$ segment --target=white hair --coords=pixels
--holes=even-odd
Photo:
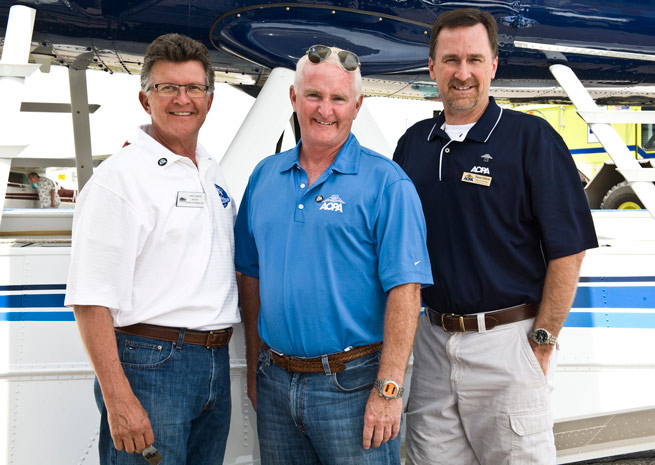
[[[355,71],[346,71],[342,66],[339,59],[338,54],[342,49],[335,47],[328,47],[332,50],[329,56],[319,64],[324,64],[322,63],[331,64],[337,66],[343,71],[353,75],[353,83],[355,94],[355,98],[357,99],[361,96],[362,80],[361,72],[359,65]],[[313,64],[315,63],[310,62],[307,54],[306,54],[298,60],[296,67],[294,83],[294,89],[297,90],[302,83],[304,76],[304,66],[308,63]]]

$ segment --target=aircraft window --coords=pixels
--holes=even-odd
[[[12,172],[10,171],[9,175],[8,182],[12,183],[29,185],[30,183],[26,174],[18,172]]]
[[[642,139],[643,149],[648,150],[655,150],[655,124],[642,124]]]
[[[641,124],[641,144],[643,149],[651,151],[655,149],[655,124]],[[644,111],[655,111],[655,107],[651,106],[643,106],[640,108]]]

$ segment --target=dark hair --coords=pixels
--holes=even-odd
[[[206,46],[200,42],[182,34],[170,33],[158,37],[149,45],[145,53],[143,66],[141,72],[141,87],[144,92],[148,91],[151,84],[150,80],[152,68],[155,63],[159,61],[181,62],[192,61],[198,61],[203,65],[206,76],[206,83],[209,87],[210,92],[214,92],[214,73]]]
[[[489,13],[473,8],[466,8],[449,11],[440,15],[435,22],[431,31],[429,57],[435,60],[435,53],[438,33],[443,29],[451,29],[461,27],[471,27],[481,23],[486,28],[492,53],[492,58],[498,57],[498,27],[496,21]]]

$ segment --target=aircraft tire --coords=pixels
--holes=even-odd
[[[609,190],[604,197],[600,205],[600,209],[642,209],[644,208],[641,202],[627,181],[622,182],[617,184],[610,189]]]

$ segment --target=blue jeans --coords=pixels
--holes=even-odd
[[[231,410],[228,346],[208,349],[202,346],[177,343],[142,337],[116,333],[119,356],[124,370],[133,391],[148,414],[154,433],[154,445],[162,455],[162,465],[222,465],[229,429]],[[115,449],[110,434],[103,398],[96,379],[95,396],[101,415],[99,451],[101,465],[146,465],[146,460],[138,453],[129,454]]]
[[[272,363],[269,351],[262,350],[258,361],[257,384],[257,423],[262,465],[351,465],[400,464],[400,436],[376,448],[364,449],[362,445],[365,407],[378,372],[380,353],[371,354],[347,363],[345,372],[335,373],[317,373],[301,374],[287,371]]]

